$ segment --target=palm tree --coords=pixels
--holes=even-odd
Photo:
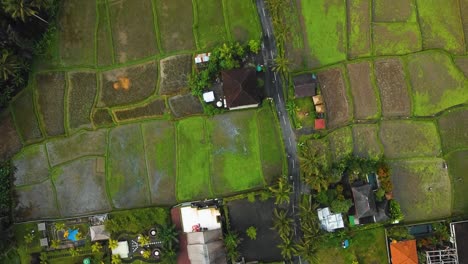
[[[275,204],[279,205],[280,204],[290,203],[291,188],[290,184],[289,184],[287,179],[284,175],[278,178],[278,184],[276,188],[274,187],[268,187],[271,192],[275,197]]]
[[[61,222],[56,222],[54,225],[54,226],[57,231],[61,231],[65,230],[65,223]]]
[[[166,225],[168,226],[164,226],[158,230],[158,233],[159,237],[163,243],[163,244],[166,249],[172,249],[173,247],[173,243],[177,243],[178,241],[178,232],[175,226],[176,225]]]
[[[4,0],[2,2],[5,12],[9,14],[14,19],[21,19],[24,23],[26,19],[26,18],[30,16],[34,16],[35,17],[43,22],[48,24],[48,22],[36,14],[39,13],[34,9],[38,7],[36,6],[38,5],[33,2],[25,2],[25,0]]]
[[[281,250],[281,254],[285,260],[290,260],[295,252],[295,250],[293,242],[291,238],[290,237],[286,237],[284,238],[283,239],[283,243],[277,246]]]
[[[273,228],[273,229],[277,231],[279,235],[282,239],[286,238],[290,235],[292,230],[291,225],[294,221],[292,219],[288,217],[287,212],[284,210],[278,210],[276,207],[273,214],[274,215]]]
[[[14,77],[16,75],[16,71],[20,68],[20,63],[18,62],[18,58],[10,53],[7,49],[3,50],[2,54],[0,58],[0,74],[4,81],[7,81],[10,77]]]
[[[144,250],[142,254],[142,257],[145,259],[149,259],[151,255],[151,252],[148,250]]]
[[[60,240],[52,240],[51,242],[51,246],[52,248],[57,249],[60,245]]]
[[[70,248],[69,251],[70,255],[73,257],[75,257],[79,255],[81,253],[77,250],[79,249],[77,249],[73,247],[74,248]]]
[[[278,72],[284,76],[286,76],[289,71],[290,62],[289,61],[284,55],[279,55],[274,59],[274,63],[273,70],[277,72]]]
[[[144,246],[150,243],[150,240],[148,236],[141,235],[138,237],[138,241],[140,245]]]
[[[28,245],[32,243],[35,237],[36,236],[32,233],[29,233],[24,236],[24,240]]]
[[[315,240],[311,239],[306,240],[301,238],[300,242],[295,245],[295,249],[296,253],[309,263],[317,263],[317,259],[316,255],[317,249],[317,244]]]
[[[118,246],[118,242],[117,240],[109,239],[109,247],[112,251],[112,249],[116,249]]]
[[[102,246],[101,244],[96,242],[97,243],[92,244],[91,248],[92,252],[93,253],[97,253],[101,251],[102,250]]]
[[[122,262],[122,261],[119,255],[112,255],[111,264],[121,264]]]

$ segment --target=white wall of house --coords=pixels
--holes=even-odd
[[[232,107],[228,109],[230,110],[238,110],[251,108],[255,108],[259,106],[259,104],[249,104],[251,105],[245,105],[236,107]]]

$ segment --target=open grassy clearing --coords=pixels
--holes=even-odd
[[[119,208],[131,208],[148,206],[150,202],[147,172],[145,156],[145,150],[141,130],[139,124],[134,124],[116,127],[109,132],[109,148],[107,164],[107,185],[114,207]]]
[[[211,138],[211,166],[212,188],[214,193],[218,194],[241,191],[255,187],[262,187],[264,183],[259,155],[259,147],[256,115],[254,111],[238,111],[216,116],[207,121],[207,132]]]
[[[193,23],[193,8],[192,3],[185,0],[173,0],[169,1],[155,0],[153,2],[156,7],[158,26],[163,51],[167,53],[183,50],[194,50],[196,47],[194,39],[192,23]]]
[[[466,173],[468,170],[468,162],[466,162],[468,159],[468,150],[462,150],[453,152],[446,156],[446,161],[447,159],[449,173],[451,180],[453,192],[453,201],[452,199],[453,214],[458,215],[468,215],[468,174]]]
[[[78,1],[62,1],[58,18],[59,39],[61,60],[64,65],[68,66],[72,65],[89,66],[95,65],[95,29],[97,17],[96,10],[96,0],[82,0]]]
[[[394,22],[390,23],[374,23],[372,27],[373,33],[373,39],[374,55],[400,55],[420,51],[422,48],[422,43],[421,34],[419,30],[419,26],[417,22],[411,22],[397,23]]]
[[[169,98],[169,106],[174,116],[178,118],[185,117],[197,114],[202,114],[203,112],[203,108],[199,98],[194,96],[190,93],[182,95],[179,95]]]
[[[96,43],[96,66],[100,67],[101,66],[105,66],[113,64],[113,46],[111,34],[110,23],[110,19],[108,15],[107,9],[107,5],[106,1],[100,1],[98,0],[96,4],[97,4],[98,18],[97,22]]]
[[[60,207],[61,215],[67,217],[93,213],[94,212],[102,212],[112,210],[108,200],[106,192],[104,157],[89,157],[77,160],[59,167],[54,168],[52,175],[52,179],[57,191],[57,200]]]
[[[107,146],[107,130],[99,130],[97,131],[79,133],[67,138],[54,139],[46,143],[47,151],[50,161],[51,166],[55,166],[62,163],[84,156],[95,156],[99,155],[101,156],[105,155]]]
[[[311,56],[318,61],[321,66],[334,63],[345,60],[347,55],[346,52],[346,1],[342,0],[319,0],[315,1],[301,1],[302,17],[303,15],[306,31],[306,35],[309,44]]]
[[[97,82],[95,73],[87,72],[81,72],[77,73],[70,73],[69,76],[68,96],[67,100],[68,104],[68,114],[69,126],[71,129],[75,129],[83,127],[91,128],[91,112],[94,104],[95,98],[97,91]]]
[[[164,99],[157,99],[145,105],[127,109],[113,111],[118,121],[132,120],[136,119],[156,117],[159,116],[163,116],[166,111],[166,105]]]
[[[373,17],[374,22],[404,22],[409,21],[411,17],[416,15],[415,12],[415,0],[380,0],[378,1],[373,1],[373,11],[374,9]]]
[[[354,117],[357,119],[370,119],[378,117],[380,114],[380,103],[379,96],[377,93],[376,88],[374,88],[372,66],[370,62],[365,61],[359,63],[347,64],[347,67],[351,90],[351,94],[353,99],[354,107]]]
[[[65,89],[66,84],[64,72],[51,72],[37,75],[36,78],[37,100],[38,104],[38,110],[47,134],[49,136],[57,136],[65,133],[64,120],[64,111]]]
[[[404,72],[403,65],[400,59],[396,58],[391,58],[387,59],[377,59],[374,63],[376,82],[380,92],[381,106],[382,116],[387,117],[406,116],[410,116],[411,112],[411,103]]]
[[[212,190],[210,184],[210,145],[209,136],[205,129],[205,119],[201,117],[194,117],[180,120],[176,125],[177,131],[177,200],[182,201],[207,198],[212,196]]]
[[[338,161],[344,158],[353,153],[353,137],[351,127],[347,126],[336,130],[331,133],[327,136],[329,143],[329,147],[334,161]]]
[[[131,0],[109,0],[108,2],[112,31],[112,35],[114,46],[116,61],[120,63],[141,59],[158,54],[157,45],[151,0],[141,0],[137,1]]]
[[[227,13],[227,18],[229,22],[229,26],[231,35],[235,41],[245,42],[251,39],[259,39],[261,35],[260,23],[256,8],[255,1],[249,0],[223,0],[223,4]]]
[[[435,124],[429,121],[410,121],[396,120],[394,121],[383,121],[381,122],[379,135],[383,145],[385,157],[392,159],[397,158],[406,158],[427,156],[431,157],[438,156],[441,151],[439,136]]]
[[[423,48],[426,49],[437,48],[444,49],[455,54],[461,54],[465,53],[464,31],[463,31],[460,14],[459,1],[455,0],[434,0],[430,1],[422,0],[416,0],[421,28],[423,37]]]
[[[351,105],[348,98],[344,79],[346,78],[341,67],[333,68],[318,73],[318,78],[325,103],[325,105],[327,108],[327,126],[330,128],[335,128],[341,125],[343,125],[351,121],[353,115]]]
[[[13,157],[13,164],[16,168],[15,175],[15,179],[14,184],[18,186],[18,185],[31,184],[35,183],[40,182],[48,178],[49,172],[49,165],[46,151],[44,145],[40,144],[41,145],[35,145],[29,146],[25,148],[19,153]]]
[[[360,125],[353,125],[352,128],[354,148],[353,151],[354,155],[365,158],[369,158],[376,159],[380,158],[383,154],[382,144],[378,136],[378,131],[379,127],[377,125],[365,124]]]
[[[370,56],[372,52],[371,45],[371,10],[372,0],[359,0],[355,1],[347,1],[347,12],[348,16],[347,25],[347,30],[349,42],[348,45],[348,57],[355,58],[365,56]]]
[[[5,111],[2,113],[0,113],[0,138],[5,139],[0,141],[0,160],[6,159],[19,151],[22,147],[21,141],[18,133],[16,130],[14,122],[10,111]]]
[[[449,55],[443,52],[437,51],[431,51],[408,56],[408,68],[413,91],[413,115],[424,116],[432,115],[455,105],[468,102],[468,81],[453,63]]]
[[[36,235],[33,240],[29,245],[25,242],[24,236],[31,233],[38,234],[39,232],[37,227],[37,223],[24,223],[18,224],[13,225],[14,235],[17,245],[17,251],[19,255],[20,262],[11,262],[12,264],[31,263],[31,257],[30,252],[40,252],[41,250],[40,242],[38,236]]]
[[[229,40],[227,31],[222,10],[222,1],[218,0],[197,0],[191,2],[196,3],[196,18],[194,21],[193,25],[195,32],[197,35],[197,45],[199,49],[208,49],[212,48]]]
[[[350,244],[349,248],[343,249],[341,245],[343,239],[338,238],[328,239],[320,243],[316,256],[319,263],[324,263],[347,264],[357,260],[360,263],[387,263],[387,248],[385,234],[385,229],[382,227],[361,231],[351,231],[350,235],[345,238],[349,240]]]
[[[293,1],[294,4],[290,5],[291,9],[290,15],[285,18],[288,25],[291,25],[290,30],[292,41],[287,41],[285,44],[285,50],[286,56],[291,63],[290,70],[293,71],[303,70],[311,67],[315,67],[319,65],[319,61],[312,61],[312,59],[308,42],[306,36],[307,35],[304,21],[304,18],[301,13],[301,3],[297,1]]]
[[[268,107],[265,106],[257,112],[257,124],[259,139],[260,153],[262,169],[264,178],[267,184],[272,184],[281,173],[282,173],[285,159],[284,148],[282,142],[282,137],[278,125],[278,121],[274,113],[274,106],[270,103]]]
[[[303,97],[301,98],[295,98],[294,101],[296,107],[295,114],[296,119],[299,123],[294,125],[296,125],[296,127],[307,128],[314,128],[315,120],[315,107],[313,103],[312,97]]]
[[[17,195],[17,203],[15,210],[16,220],[20,221],[47,218],[55,218],[60,216],[56,201],[55,191],[50,180],[45,181],[37,184],[20,187],[16,187],[15,191]]]
[[[464,108],[464,109],[451,110],[443,115],[438,119],[439,127],[439,131],[441,136],[442,146],[445,154],[457,149],[468,148],[468,109]]]
[[[157,84],[158,75],[156,62],[152,62],[116,69],[104,72],[101,75],[101,98],[98,106],[110,106],[125,105],[139,102],[147,98],[155,92]]]
[[[42,138],[42,133],[40,129],[37,117],[35,112],[33,98],[33,93],[29,88],[19,94],[12,102],[11,107],[12,107],[12,111],[18,132],[24,142],[30,142],[38,140]]]
[[[444,159],[434,159],[415,159],[395,161],[389,163],[392,172],[393,192],[394,197],[400,204],[405,217],[405,222],[413,222],[433,220],[451,216],[451,208],[452,190],[449,176],[447,171],[443,166]]]
[[[174,124],[168,121],[155,121],[155,122],[142,123],[142,129],[145,147],[152,203],[154,204],[171,205],[176,203],[176,192],[175,188],[176,182],[176,140]]]
[[[161,73],[159,93],[167,95],[168,94],[177,94],[188,90],[188,79],[192,72],[192,61],[193,59],[191,54],[187,54],[183,55],[179,55],[166,58],[160,61],[160,69]]]

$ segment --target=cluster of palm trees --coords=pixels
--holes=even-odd
[[[322,153],[320,149],[315,146],[312,146],[310,141],[303,144],[300,148],[300,153],[299,157],[302,180],[307,184],[314,190],[318,192],[323,190],[327,190],[330,182],[328,176],[330,168],[330,163],[329,158],[326,153]]]
[[[12,95],[25,86],[29,69],[29,65],[36,48],[41,41],[42,37],[41,33],[46,32],[49,23],[41,16],[45,15],[48,20],[55,14],[57,0],[0,0],[0,28],[2,28],[0,35],[0,109],[4,107]],[[43,26],[38,28],[37,24],[34,20],[40,20]]]

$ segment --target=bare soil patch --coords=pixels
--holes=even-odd
[[[158,73],[157,70],[157,64],[154,62],[116,69],[108,71],[102,73],[101,80],[101,100],[99,106],[110,106],[125,105],[138,102],[154,94],[156,87]]]
[[[97,90],[97,82],[95,73],[85,72],[81,72],[77,73],[70,73],[69,76],[68,103],[68,115],[69,125],[71,129],[75,129],[83,127],[91,128],[91,114],[94,103]]]
[[[51,72],[37,75],[36,80],[37,96],[38,106],[46,132],[48,136],[57,136],[65,133],[64,122],[64,111],[65,89],[65,76],[64,72]]]
[[[400,55],[420,51],[422,48],[422,42],[418,24],[416,22],[396,23],[374,23],[372,27],[373,33],[373,44],[375,55]]]
[[[378,129],[379,129],[377,125],[371,125],[364,124],[360,125],[352,125],[353,140],[354,146],[353,151],[354,155],[365,158],[380,158],[383,154],[382,145],[378,136]]]
[[[38,119],[37,119],[33,101],[33,95],[32,90],[28,89],[19,94],[12,103],[12,108],[15,121],[19,133],[22,139],[28,143],[34,141],[38,140],[42,138],[42,133],[39,127]]]
[[[373,7],[374,13],[373,20],[376,22],[404,22],[410,19],[410,17],[414,11],[415,6],[414,5],[414,0],[373,0]]]
[[[396,158],[406,158],[427,156],[432,157],[439,155],[441,151],[439,136],[435,124],[429,121],[407,121],[400,120],[396,121],[383,121],[380,126],[380,138],[384,147],[384,152],[386,157],[391,159]]]
[[[112,29],[112,34],[115,51],[116,60],[121,63],[144,58],[158,54],[151,0],[142,0],[138,1],[130,0],[113,0],[108,2]]]
[[[273,211],[275,207],[273,198],[266,201],[258,201],[251,203],[245,199],[228,202],[227,204],[229,215],[229,221],[232,229],[237,232],[242,239],[243,239],[239,246],[240,255],[244,257],[246,261],[256,261],[260,260],[266,262],[273,262],[282,260],[280,250],[277,250],[277,246],[281,243],[281,239],[276,231],[272,230],[273,224]],[[246,229],[253,225],[257,230],[257,236],[256,240],[252,240],[246,236]]]
[[[122,110],[117,110],[114,112],[116,117],[118,121],[122,121],[135,119],[155,117],[164,115],[166,108],[165,99],[158,99],[153,101],[146,105],[134,108]]]
[[[468,148],[468,109],[457,109],[449,112],[440,117],[438,121],[439,123],[439,129],[441,137],[443,149],[445,153],[447,153],[456,149],[464,148]]]
[[[403,160],[391,162],[389,164],[392,171],[392,181],[394,186],[393,191],[394,197],[400,204],[405,217],[404,222],[411,222],[424,221],[440,219],[451,215],[451,206],[452,190],[449,177],[448,172],[443,166],[444,159],[414,159],[412,160]]]
[[[49,172],[49,168],[46,150],[43,144],[39,145],[35,145],[29,146],[25,148],[18,154],[13,158],[13,165],[15,166],[16,170],[14,175],[15,179],[14,184],[18,186],[18,185],[22,185],[35,183],[40,182],[48,178]]]
[[[186,55],[180,55],[169,57],[165,59],[161,60],[160,65],[161,76],[160,81],[161,79],[160,89],[159,93],[164,95],[181,93],[188,90],[187,83],[188,85],[188,79],[191,73],[192,69],[192,57],[191,53]]]
[[[58,28],[59,32],[60,53],[62,62],[66,65],[95,65],[94,55],[94,50],[95,52],[94,42],[96,19],[96,4],[95,0],[82,0],[78,1],[62,1],[59,16]]]
[[[185,0],[172,0],[170,1],[155,1],[156,7],[157,17],[162,47],[163,50],[167,53],[175,51],[187,50],[191,50],[195,49],[195,45],[193,29],[193,8],[192,3],[189,3]]]
[[[186,94],[184,95],[178,95],[170,98],[169,101],[169,105],[172,112],[177,118],[184,117],[192,115],[199,114],[203,113],[203,108],[201,103],[199,99],[191,94]]]
[[[351,88],[351,93],[353,97],[354,109],[354,117],[357,119],[365,119],[374,118],[378,116],[379,112],[379,98],[377,94],[372,82],[373,75],[370,62],[363,62],[359,63],[349,64],[347,66]]]
[[[16,220],[21,221],[38,219],[51,218],[56,218],[60,216],[55,197],[55,191],[50,180],[47,180],[43,182],[33,185],[26,186],[22,187],[18,187],[15,189],[18,199],[18,203],[15,208]]]
[[[321,89],[325,102],[325,107],[326,105],[328,128],[334,128],[343,125],[352,120],[352,114],[350,108],[349,102],[346,94],[346,90],[343,73],[341,68],[333,68],[318,73],[318,77]]]
[[[57,198],[62,216],[67,217],[93,213],[94,212],[101,212],[108,211],[112,209],[108,201],[106,193],[105,171],[97,171],[98,168],[97,163],[99,158],[104,163],[104,157],[90,157],[83,159],[77,160],[54,169],[53,179],[57,192]]]
[[[99,127],[107,127],[113,125],[113,120],[111,114],[110,114],[108,109],[96,109],[93,114],[93,122],[94,126]]]
[[[3,140],[0,140],[0,160],[7,159],[13,155],[21,149],[22,145],[18,132],[16,130],[12,116],[9,111],[6,111],[2,114],[0,114],[0,138]]]
[[[98,155],[105,155],[106,151],[107,143],[107,130],[97,130],[99,131],[87,132],[79,133],[67,138],[62,138],[50,141],[46,145],[51,165],[54,166],[81,157],[85,156]]]
[[[382,59],[376,60],[374,64],[375,69],[375,73],[378,89],[379,87],[382,110],[382,115],[385,117],[406,116],[410,116],[411,110],[411,106],[410,99],[404,73],[402,62],[396,58],[391,58],[389,59]]]

